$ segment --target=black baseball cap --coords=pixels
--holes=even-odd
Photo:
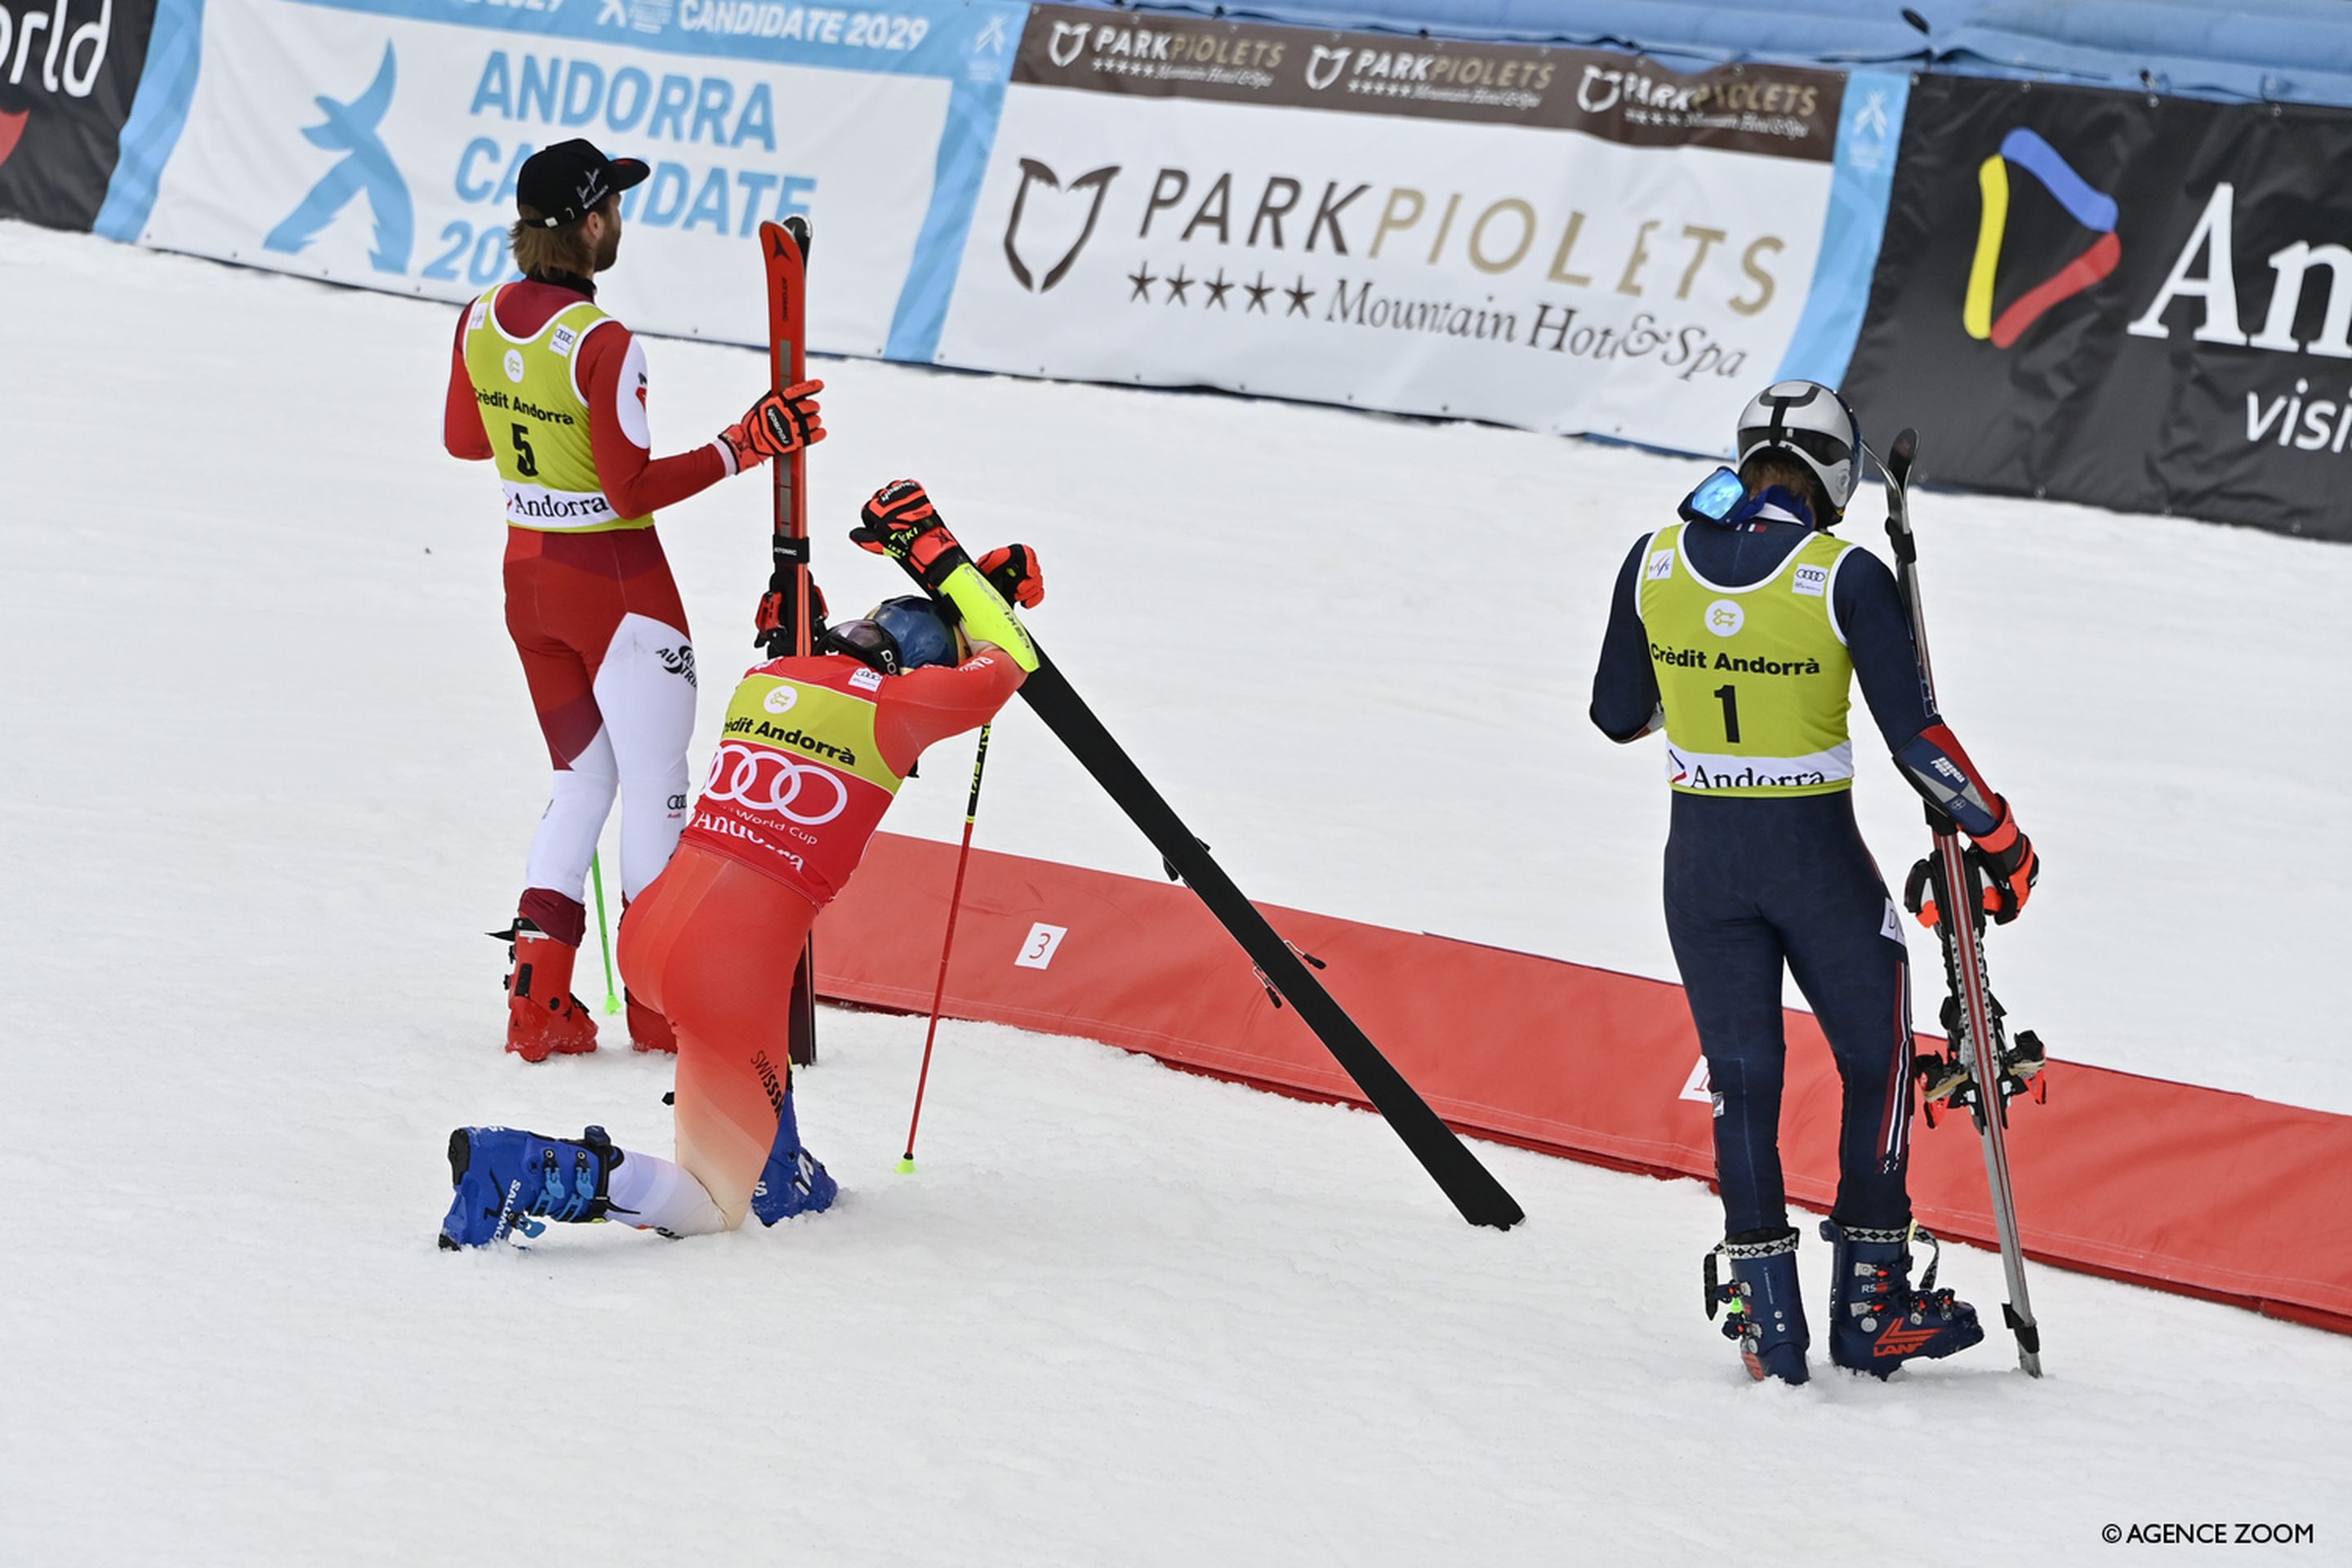
[[[649,175],[648,164],[635,159],[610,159],[586,139],[573,139],[541,149],[525,161],[517,177],[518,203],[540,213],[542,226],[551,227],[577,222],[614,193],[633,188]]]

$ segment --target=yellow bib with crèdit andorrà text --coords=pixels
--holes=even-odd
[[[601,488],[593,452],[588,405],[576,383],[577,351],[592,328],[607,318],[605,312],[584,299],[558,312],[532,338],[513,339],[497,322],[495,306],[502,288],[478,298],[467,317],[462,353],[506,493],[507,521],[513,526],[545,531],[592,532],[651,527],[651,517],[622,517]]]
[[[1684,547],[1685,523],[1659,529],[1647,545],[1638,587],[1638,605],[1665,716],[1669,783],[1679,793],[1759,797],[1808,795],[1848,790],[1854,775],[1848,718],[1853,665],[1831,612],[1831,587],[1839,560],[1852,545],[1818,532],[1793,549],[1771,575],[1755,584],[1734,589],[1708,582],[1691,567]]]

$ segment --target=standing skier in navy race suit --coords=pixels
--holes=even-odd
[[[1885,1376],[1907,1359],[1952,1355],[1983,1338],[1974,1309],[1945,1291],[1912,1288],[1907,1165],[1912,1047],[1904,927],[1858,830],[1850,798],[1854,771],[1846,715],[1855,678],[1904,778],[1973,839],[1995,920],[2014,919],[2039,875],[2034,848],[1927,700],[1907,615],[1891,571],[1872,553],[1830,537],[1855,488],[1864,449],[1858,422],[1836,391],[1810,382],[1779,382],[1748,404],[1738,424],[1739,470],[1720,470],[1682,504],[1681,518],[1637,540],[1616,581],[1590,711],[1594,724],[1619,743],[1664,729],[1673,803],[1664,883],[1667,928],[1708,1067],[1730,1283],[1711,1289],[1752,1377],[1805,1382],[1809,1342],[1778,1143],[1786,1049],[1781,1013],[1783,963],[1816,1012],[1844,1085],[1839,1192],[1822,1235],[1833,1244],[1829,1350],[1835,1365]]]

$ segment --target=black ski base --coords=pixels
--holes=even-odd
[[[1025,679],[1020,694],[1162,855],[1166,866],[1192,889],[1248,954],[1270,995],[1289,1002],[1469,1222],[1506,1230],[1524,1219],[1524,1210],[1317,981],[1301,957],[1236,887],[1042,651],[1039,667]]]

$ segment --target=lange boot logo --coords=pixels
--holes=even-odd
[[[390,105],[396,82],[394,47],[387,43],[377,74],[366,89],[348,105],[321,94],[313,99],[325,119],[302,132],[304,138],[321,149],[343,153],[291,213],[265,237],[265,248],[287,254],[299,254],[357,195],[366,195],[373,216],[375,246],[369,259],[378,271],[397,274],[407,272],[415,229],[411,195],[393,157],[377,131]]]
[[[1985,159],[1979,171],[1981,203],[1980,226],[1963,304],[1963,327],[1969,336],[2004,349],[2011,346],[2033,322],[2056,304],[2108,277],[2120,262],[2120,239],[2115,231],[2120,212],[2115,197],[2092,188],[2043,137],[2021,126],[2007,133],[1998,153]],[[1995,317],[1991,309],[2009,211],[2009,166],[2013,164],[2035,177],[2078,223],[2099,236],[2089,247]]]
[[[1003,240],[1003,250],[1012,273],[1026,290],[1038,293],[1048,291],[1063,279],[1090,239],[1099,218],[1109,185],[1121,170],[1118,164],[1098,168],[1063,186],[1052,169],[1039,162],[1025,157],[1018,160],[1023,175],[1013,201]],[[1093,195],[1082,227],[1061,258],[1045,271],[1042,281],[1037,280],[1017,247],[1033,186],[1040,184],[1066,197],[1090,188]]]

